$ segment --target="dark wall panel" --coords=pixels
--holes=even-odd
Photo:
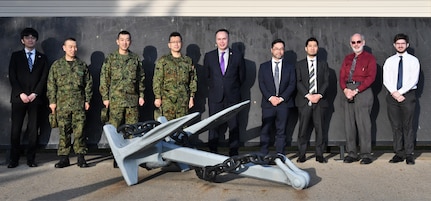
[[[411,38],[409,52],[417,56],[421,63],[421,75],[417,94],[419,98],[415,122],[418,144],[431,144],[430,125],[427,120],[431,117],[431,108],[426,106],[431,102],[429,90],[431,40],[429,36],[431,29],[431,18],[228,18],[200,17],[105,17],[29,18],[0,18],[0,41],[2,45],[0,57],[0,137],[0,147],[7,147],[9,143],[10,123],[10,86],[8,78],[8,64],[11,53],[22,48],[19,38],[19,32],[25,27],[33,27],[39,31],[38,49],[46,54],[51,62],[63,55],[61,47],[63,40],[67,37],[77,37],[80,58],[87,62],[95,82],[95,91],[88,117],[86,129],[89,144],[106,147],[99,116],[102,105],[98,88],[101,65],[106,55],[117,48],[115,41],[118,31],[127,30],[132,33],[132,43],[131,50],[142,56],[147,77],[147,86],[151,87],[151,80],[155,60],[169,51],[167,47],[168,35],[173,31],[178,31],[184,36],[183,52],[193,58],[199,75],[199,92],[196,106],[193,111],[203,112],[202,118],[207,116],[206,102],[205,97],[208,92],[205,88],[202,75],[206,73],[202,66],[204,53],[215,48],[214,32],[220,28],[227,28],[231,33],[230,37],[231,47],[241,50],[245,55],[247,67],[247,80],[242,91],[244,97],[251,100],[250,106],[241,113],[241,140],[246,146],[258,144],[261,121],[260,101],[261,97],[257,81],[257,73],[260,64],[270,59],[270,43],[278,37],[287,42],[285,57],[286,61],[295,62],[305,57],[304,44],[307,37],[315,36],[320,43],[319,57],[328,61],[331,69],[331,79],[330,94],[331,106],[328,115],[328,123],[327,127],[329,144],[335,145],[344,141],[344,129],[341,105],[342,93],[338,86],[339,67],[345,55],[351,52],[349,45],[349,37],[356,32],[364,34],[366,38],[366,50],[373,53],[378,62],[378,74],[373,87],[375,98],[372,117],[373,123],[373,140],[379,144],[390,144],[392,135],[387,116],[385,98],[386,91],[382,84],[382,67],[385,59],[395,53],[392,43],[393,36],[398,33],[407,33]],[[58,131],[49,129],[48,121],[43,120],[40,143],[49,148],[55,147],[58,142]],[[152,119],[153,98],[149,88],[146,93],[146,104],[141,110],[141,121]],[[294,109],[289,124],[290,141],[295,143],[297,134],[296,113]],[[206,142],[206,133],[195,138],[198,142]]]

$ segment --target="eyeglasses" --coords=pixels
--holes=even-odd
[[[359,40],[360,41],[351,41],[352,46],[353,45],[357,44],[361,44],[363,42]]]

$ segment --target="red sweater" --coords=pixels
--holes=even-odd
[[[369,88],[374,81],[376,76],[377,69],[375,57],[371,54],[365,51],[358,55],[354,72],[352,78],[353,81],[362,83],[356,88],[361,92]],[[350,53],[352,54],[347,55],[344,60],[340,69],[339,83],[342,90],[346,89],[346,82],[348,81],[349,73],[351,66],[353,60],[355,56],[355,53]]]

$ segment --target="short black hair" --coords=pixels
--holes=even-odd
[[[180,37],[181,42],[182,41],[182,37],[180,33],[178,32],[172,32],[169,36],[169,42],[171,38],[174,37]]]
[[[215,35],[217,35],[217,33],[222,32],[226,32],[229,37],[229,31],[226,29],[223,28],[218,30],[215,32]]]
[[[72,37],[69,37],[64,40],[64,45],[66,41],[72,41],[76,42],[76,39]]]
[[[130,41],[132,37],[131,36],[130,32],[129,32],[125,30],[121,31],[120,31],[117,36],[117,40],[118,39],[120,35],[129,35],[129,37]]]
[[[35,29],[27,27],[28,28],[25,28],[22,30],[20,36],[21,34],[21,39],[22,39],[26,36],[30,36],[30,35],[36,38],[37,41],[38,39],[38,33]]]
[[[318,47],[318,40],[316,38],[312,37],[311,37],[308,39],[307,40],[305,44],[305,47],[308,46],[308,43],[313,41],[316,42],[316,43]]]
[[[409,38],[406,34],[400,33],[396,35],[395,35],[394,39],[394,43],[396,43],[396,41],[402,39],[406,41],[406,43],[409,43]]]
[[[271,44],[271,48],[274,47],[275,44],[278,43],[282,43],[283,45],[284,46],[285,46],[285,42],[283,40],[279,39],[275,39]]]

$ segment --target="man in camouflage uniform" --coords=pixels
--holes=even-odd
[[[56,113],[60,137],[57,154],[60,156],[60,161],[55,164],[55,168],[62,168],[70,165],[69,156],[71,149],[71,135],[74,134],[73,150],[78,156],[78,160],[77,165],[82,168],[89,167],[84,158],[87,151],[85,140],[83,133],[83,129],[86,117],[85,111],[89,109],[90,105],[89,103],[92,95],[92,78],[87,67],[86,63],[76,57],[77,49],[77,44],[75,38],[69,38],[64,41],[63,49],[66,55],[59,59],[52,64],[49,72],[47,86],[47,93],[49,100],[49,106],[53,114]]]
[[[193,65],[190,57],[181,54],[182,40],[180,33],[176,32],[170,33],[168,46],[171,52],[170,54],[162,56],[156,63],[153,81],[153,89],[155,96],[155,106],[160,109],[155,111],[155,117],[156,119],[161,116],[165,116],[167,120],[170,120],[184,116],[188,113],[189,108],[193,107],[194,103],[193,99],[197,89],[197,82],[196,71]]]
[[[108,122],[115,127],[117,127],[123,124],[134,124],[138,122],[138,103],[141,107],[144,103],[144,90],[145,86],[144,79],[145,79],[144,72],[139,56],[129,50],[131,42],[131,34],[127,31],[122,31],[118,34],[116,42],[119,48],[118,50],[108,55],[102,66],[100,80],[100,91],[105,108],[109,108],[109,118]]]

